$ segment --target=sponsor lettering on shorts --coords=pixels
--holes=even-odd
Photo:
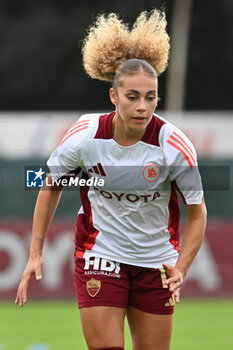
[[[103,258],[95,257],[85,257],[85,261],[84,272],[85,275],[99,275],[117,278],[121,278],[120,271],[120,263],[107,260]]]

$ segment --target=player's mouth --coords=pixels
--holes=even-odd
[[[136,117],[131,118],[137,123],[143,123],[146,119],[146,117],[140,116]]]

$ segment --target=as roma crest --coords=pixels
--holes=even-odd
[[[150,182],[154,182],[159,178],[161,171],[160,167],[158,165],[154,164],[150,164],[146,166],[145,166],[143,170],[143,176],[146,181]]]
[[[86,283],[86,286],[88,294],[92,297],[95,297],[97,295],[101,288],[101,281],[97,280],[94,278],[91,279],[91,280]]]

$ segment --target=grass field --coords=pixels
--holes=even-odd
[[[0,302],[0,350],[87,350],[82,334],[78,310],[75,301],[61,301],[35,302],[29,301],[22,310],[11,302]],[[176,308],[174,320],[174,326],[171,350],[233,350],[233,300],[191,301],[184,300]],[[125,325],[125,350],[131,350],[131,344],[129,332],[127,324]],[[43,346],[38,344],[47,344]]]

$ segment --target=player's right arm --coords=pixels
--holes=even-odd
[[[36,280],[42,279],[42,272],[41,270],[43,262],[42,257],[42,252],[47,232],[60,199],[63,188],[58,186],[47,186],[46,183],[44,188],[40,190],[35,207],[33,219],[32,236],[30,248],[30,252],[28,262],[22,275],[22,277],[19,285],[15,302],[17,304],[21,307],[27,302],[27,292],[30,280],[35,275]],[[51,184],[51,178],[52,177],[48,176],[47,184]]]
[[[42,257],[42,252],[45,238],[60,198],[63,188],[55,185],[53,186],[46,186],[51,184],[53,180],[59,179],[71,172],[75,173],[77,169],[81,170],[82,160],[82,153],[80,149],[83,141],[91,137],[95,134],[98,127],[98,115],[94,116],[90,115],[83,115],[68,131],[57,148],[52,153],[47,163],[52,177],[49,177],[49,181],[45,181],[45,186],[39,193],[34,213],[32,232],[32,239],[30,247],[30,253],[28,262],[22,276],[18,289],[15,303],[20,305],[21,308],[27,301],[27,291],[31,278],[35,275],[36,280],[40,280],[42,278],[42,274],[41,270],[43,262]]]

